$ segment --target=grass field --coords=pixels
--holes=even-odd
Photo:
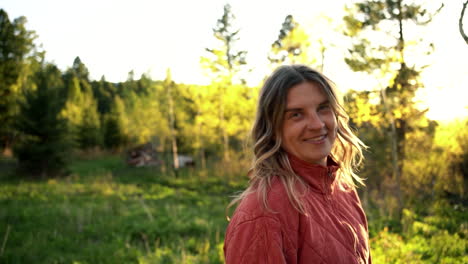
[[[203,172],[186,169],[180,171],[177,179],[172,174],[146,168],[130,168],[123,164],[118,157],[103,157],[96,160],[82,160],[74,162],[71,168],[72,175],[66,178],[37,181],[33,180],[18,180],[4,174],[1,179],[0,194],[0,263],[223,263],[222,247],[226,225],[225,210],[231,195],[242,189],[246,179],[240,179],[236,182],[228,177],[205,177]]]
[[[65,178],[43,180],[21,179],[15,175],[13,160],[0,160],[0,264],[25,263],[68,263],[72,264],[131,263],[224,263],[222,247],[227,223],[225,210],[233,194],[244,188],[247,183],[246,177],[240,176],[244,166],[213,165],[210,170],[181,169],[176,177],[172,172],[163,169],[139,168],[128,168],[119,156],[103,156],[95,158],[82,158],[71,163],[71,176]],[[468,263],[467,244],[468,230],[466,204],[453,205],[441,199],[424,213],[417,214],[412,210],[405,209],[402,222],[398,228],[387,228],[388,224],[379,224],[386,220],[370,217],[370,228],[373,263]]]

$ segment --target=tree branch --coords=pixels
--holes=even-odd
[[[459,22],[459,30],[461,35],[465,41],[468,46],[468,37],[464,31],[463,26],[463,20],[465,12],[466,6],[467,8],[468,0],[463,4],[463,6],[460,17]]]
[[[430,23],[431,22],[432,22],[433,17],[439,13],[440,13],[440,12],[443,8],[445,6],[443,2],[440,7],[425,21],[421,22],[417,21],[417,18],[415,22],[415,23],[419,25],[426,25]]]

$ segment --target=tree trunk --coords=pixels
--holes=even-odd
[[[202,169],[206,169],[206,161],[205,154],[204,143],[203,139],[201,135],[202,131],[202,125],[203,124],[199,123],[197,125],[197,138],[198,148],[199,158],[201,163],[201,167]],[[201,115],[200,105],[198,108],[197,116]]]
[[[223,161],[228,161],[230,160],[229,149],[229,138],[227,133],[225,117],[224,108],[224,103],[225,89],[224,87],[220,87],[221,90],[219,102],[220,104],[220,126],[221,132],[223,139]]]
[[[400,219],[403,206],[403,199],[401,189],[401,177],[403,170],[403,166],[405,146],[405,139],[406,127],[403,123],[405,122],[400,123],[398,128],[396,127],[395,120],[392,112],[391,115],[392,122],[391,122],[393,138],[392,141],[392,150],[395,182],[396,184],[396,193],[398,204],[398,208],[397,215]],[[405,53],[404,55],[405,42],[403,30],[403,17],[402,0],[398,1],[398,5],[399,13],[398,11],[399,34],[398,44],[397,48],[400,54],[400,71],[403,71],[405,68]]]
[[[179,168],[178,151],[175,132],[175,123],[174,110],[172,94],[172,86],[170,83],[168,88],[169,110],[169,117],[170,125],[171,141],[172,145],[173,163],[173,167],[176,177],[177,175],[176,170]]]
[[[393,176],[396,186],[395,185],[396,191],[395,195],[397,199],[398,203],[398,217],[400,217],[400,213],[403,207],[403,201],[401,193],[400,182],[401,175],[400,158],[398,154],[399,153],[398,148],[398,135],[393,114],[388,104],[385,89],[381,89],[381,95],[385,110],[390,119],[390,123],[391,129],[390,133],[391,141],[392,158]]]

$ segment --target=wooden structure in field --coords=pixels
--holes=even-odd
[[[137,167],[154,166],[158,166],[162,164],[163,162],[158,158],[158,154],[157,153],[154,149],[151,143],[146,143],[148,144],[141,145],[128,150],[127,153],[126,159],[126,163],[131,166]]]

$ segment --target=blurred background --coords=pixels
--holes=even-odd
[[[367,182],[358,191],[368,216],[373,263],[467,263],[468,214],[466,193],[468,178],[468,21],[467,0],[435,1],[386,0],[363,1],[260,1],[232,0],[116,1],[0,0],[0,263],[224,263],[222,247],[227,220],[233,209],[226,209],[233,195],[247,186],[251,155],[248,137],[254,116],[258,92],[267,75],[280,65],[296,63],[306,64],[321,71],[335,83],[357,134],[369,147],[359,173]]]

